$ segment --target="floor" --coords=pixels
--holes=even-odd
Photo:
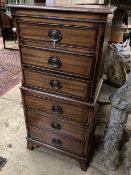
[[[126,164],[124,163],[121,165],[118,171],[109,171],[105,170],[101,164],[98,152],[94,157],[92,162],[86,173],[81,170],[78,162],[64,155],[55,153],[44,148],[38,148],[32,151],[26,149],[26,131],[23,112],[20,93],[19,89],[20,85],[19,83],[17,86],[4,95],[5,96],[0,97],[0,129],[1,127],[0,136],[0,156],[7,158],[7,162],[5,166],[1,169],[0,175],[128,175],[126,169]],[[128,141],[128,146],[127,150],[131,147]]]

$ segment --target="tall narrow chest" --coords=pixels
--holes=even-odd
[[[25,117],[27,132],[27,148],[32,149],[36,146],[44,146],[55,151],[64,153],[79,161],[81,166],[82,170],[86,170],[89,159],[90,150],[93,136],[94,120],[94,109],[97,98],[102,82],[102,73],[103,69],[102,52],[104,43],[109,40],[108,39],[109,28],[112,17],[113,8],[100,5],[87,5],[69,4],[65,6],[60,6],[54,3],[53,5],[43,4],[10,4],[12,15],[15,21],[17,28],[23,76],[22,86],[21,88]]]

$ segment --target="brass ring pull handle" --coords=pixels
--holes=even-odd
[[[48,37],[52,40],[50,41],[56,42],[60,41],[62,39],[62,35],[60,31],[57,29],[52,29],[48,31]]]
[[[60,146],[61,148],[62,144],[62,141],[61,140],[57,138],[53,138],[52,140],[52,144],[54,144],[56,146]]]
[[[53,89],[57,90],[61,88],[62,86],[60,81],[58,80],[52,80],[50,81],[50,85]]]
[[[48,62],[52,67],[57,68],[61,66],[62,65],[61,61],[58,57],[52,56],[51,55],[48,59]]]
[[[54,122],[51,124],[52,128],[59,130],[61,130],[61,126],[58,122]]]
[[[63,108],[62,110],[61,106],[57,105],[53,105],[52,108],[52,110],[54,113],[63,114]]]

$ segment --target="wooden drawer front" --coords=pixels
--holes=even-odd
[[[42,130],[40,130],[30,127],[29,130],[29,137],[48,144],[56,148],[64,150],[68,152],[74,153],[80,155],[82,155],[84,151],[84,143],[67,138],[62,136],[62,137],[56,134]]]
[[[63,121],[50,118],[49,116],[50,116],[52,115],[48,115],[48,117],[44,114],[43,116],[43,114],[39,114],[35,112],[31,111],[27,111],[28,121],[31,125],[37,126],[43,128],[41,127],[47,128],[55,132],[63,133],[64,134],[74,137],[79,138],[77,139],[84,140],[85,138],[86,128],[69,124],[70,123],[63,122]]]
[[[89,93],[90,92],[89,85],[87,82],[83,81],[75,80],[76,79],[71,79],[64,77],[56,76],[58,75],[49,74],[42,72],[38,72],[33,70],[27,69],[25,69],[24,72],[24,83],[30,86],[32,86],[45,89],[51,91],[58,93],[62,93],[71,96],[76,96],[78,98],[84,98],[88,99]]]
[[[57,98],[53,99],[47,98],[48,97],[33,96],[33,94],[24,94],[25,103],[26,107],[30,108],[34,108],[34,109],[47,112],[52,114],[56,116],[57,117],[62,117],[74,120],[79,122],[86,123],[88,122],[88,118],[89,110],[86,106],[82,105],[84,106],[77,105],[73,103],[66,101],[66,103],[63,99],[63,102],[59,101],[56,100],[58,100]]]
[[[18,22],[20,39],[25,39],[38,40],[44,42],[52,43],[53,45],[53,40],[50,39],[48,35],[50,34],[60,45],[68,45],[86,47],[95,47],[97,42],[98,32],[98,30],[93,26],[86,27],[78,26],[65,25],[63,24],[59,25],[47,24],[33,23],[27,22],[23,21],[25,22]]]
[[[84,77],[91,78],[92,76],[92,72],[94,60],[95,59],[93,55],[86,56],[75,54],[69,54],[62,52],[44,49],[37,49],[34,47],[31,48],[30,46],[27,47],[21,46],[22,62],[24,64],[28,64],[36,66],[42,67],[56,71],[59,71],[67,74],[76,74],[82,76],[86,76]]]

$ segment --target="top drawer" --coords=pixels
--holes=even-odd
[[[59,24],[41,23],[23,21],[19,21],[18,24],[20,39],[25,39],[38,40],[41,42],[47,42],[52,44],[55,42],[59,43],[61,45],[69,45],[83,47],[91,47],[95,48],[96,46],[98,34],[98,28],[94,25],[89,24],[89,26],[79,26],[73,25]]]

